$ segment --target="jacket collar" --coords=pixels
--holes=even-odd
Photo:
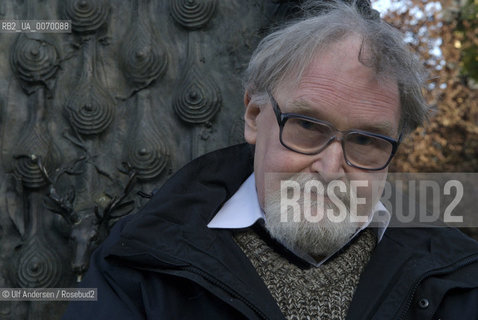
[[[243,144],[216,151],[201,157],[189,163],[164,185],[140,212],[125,225],[120,236],[120,241],[110,249],[108,256],[118,258],[133,267],[159,271],[166,269],[187,269],[192,267],[227,286],[258,309],[266,319],[282,319],[283,317],[277,305],[252,265],[234,241],[230,230],[214,230],[207,227],[208,223],[225,202],[233,195],[244,181],[253,172],[253,159],[250,146]],[[208,287],[208,282],[202,284]]]

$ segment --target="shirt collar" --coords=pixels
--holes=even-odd
[[[255,182],[255,177],[253,172],[240,187],[236,192],[222,207],[208,224],[207,227],[213,229],[240,229],[249,227],[256,223],[260,219],[264,219],[265,215],[259,204]],[[391,217],[390,213],[380,200],[374,206],[369,222],[364,224],[360,229],[358,229],[350,239],[349,242],[364,229],[368,227],[374,227],[376,232],[378,242],[380,242],[387,227],[388,227]],[[297,251],[291,250],[295,255],[315,266],[319,266],[335,254],[335,252],[321,260],[317,261],[308,255]]]
[[[209,223],[207,226],[210,228],[235,229],[247,228],[251,226],[260,219],[264,219],[264,214],[259,204],[255,183],[255,177],[253,172],[248,178],[240,187],[236,192],[222,207]]]

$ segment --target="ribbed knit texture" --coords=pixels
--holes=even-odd
[[[376,243],[376,236],[369,230],[363,231],[341,252],[320,266],[302,269],[275,251],[259,236],[253,230],[249,230],[237,233],[234,238],[251,262],[266,285],[284,315],[288,319],[322,319],[326,320],[345,319],[346,314],[359,280],[360,275],[369,260]]]

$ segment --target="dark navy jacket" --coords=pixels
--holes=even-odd
[[[63,319],[123,319],[127,320],[148,319],[284,319],[273,298],[249,261],[234,241],[230,230],[208,229],[206,225],[221,207],[236,191],[253,170],[250,148],[246,145],[238,145],[208,154],[188,164],[163,186],[146,206],[138,213],[120,220],[113,228],[110,235],[92,255],[89,270],[81,284],[82,287],[98,288],[98,302],[71,302]],[[361,277],[346,319],[478,319],[478,243],[453,228],[389,228],[375,250]]]

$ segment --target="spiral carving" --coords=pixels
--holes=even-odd
[[[46,82],[46,81],[54,76],[59,67],[59,60],[58,53],[55,47],[47,42],[29,38],[25,36],[18,37],[18,39],[11,55],[11,62],[12,68],[20,79],[28,83]]]
[[[22,250],[20,254],[16,274],[18,283],[20,287],[27,288],[53,287],[56,285],[62,274],[62,270],[60,260],[53,250],[50,250],[39,237],[33,236]]]
[[[108,128],[112,121],[114,116],[114,100],[102,87],[94,78],[88,82],[84,81],[71,97],[66,106],[66,108],[71,125],[82,135],[93,135],[102,133]]]
[[[72,30],[79,33],[94,32],[106,23],[109,12],[109,7],[105,0],[66,0],[64,6],[64,12],[67,18],[72,21]]]
[[[140,89],[148,86],[154,80],[163,76],[166,70],[168,62],[168,58],[161,42],[154,35],[151,28],[141,19],[133,23],[133,28],[127,35],[123,44],[121,59],[121,65],[125,74],[135,88]]]
[[[52,169],[53,163],[52,165],[53,159],[49,154],[50,148],[50,144],[41,134],[37,129],[33,128],[28,130],[24,136],[19,140],[16,152],[17,155],[14,166],[14,170],[17,175],[21,177],[22,182],[25,187],[33,189],[43,187],[46,183],[44,175],[38,165],[38,158],[40,157],[44,166],[48,170]]]
[[[15,169],[16,174],[20,175],[23,183],[26,187],[34,189],[35,188],[39,188],[45,185],[46,181],[45,181],[42,173],[35,161],[30,158],[26,157],[22,157],[17,159]]]
[[[170,0],[171,15],[176,22],[185,28],[191,30],[198,29],[204,27],[209,21],[212,17],[215,12],[216,8],[216,0]]]
[[[169,160],[169,149],[163,140],[161,135],[148,120],[146,120],[141,122],[137,129],[135,136],[131,141],[128,147],[128,151],[127,158],[130,165],[136,170],[138,179],[143,180],[150,180],[156,178],[165,168]],[[146,113],[146,117],[150,117],[150,113]]]
[[[186,73],[180,86],[180,90],[175,96],[173,102],[173,106],[176,113],[180,119],[187,123],[194,124],[198,124],[207,122],[212,119],[219,109],[222,102],[222,98],[219,89],[214,80],[207,75],[201,73],[199,69],[196,65],[193,65],[188,68]]]

